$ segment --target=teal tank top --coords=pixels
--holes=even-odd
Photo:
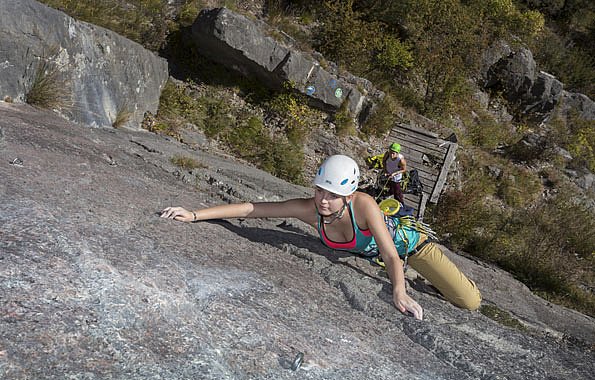
[[[379,255],[378,248],[374,238],[369,229],[363,230],[358,227],[354,216],[351,201],[348,208],[353,230],[353,239],[348,242],[334,242],[327,237],[324,228],[324,224],[320,215],[318,215],[318,220],[317,227],[320,239],[324,245],[332,249],[347,251],[369,257],[373,257]],[[420,232],[412,228],[401,225],[398,217],[388,216],[384,216],[385,223],[400,257],[405,257],[415,249],[420,239]]]
[[[336,242],[329,239],[325,233],[323,220],[319,213],[317,216],[318,218],[317,228],[319,233],[319,236],[323,244],[332,249],[348,251],[354,253],[359,253],[365,250],[368,245],[374,240],[372,235],[369,229],[363,230],[358,227],[354,215],[351,202],[349,202],[348,209],[353,231],[353,237],[351,241],[345,242]]]

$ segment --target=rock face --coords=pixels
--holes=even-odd
[[[103,28],[79,21],[33,0],[0,0],[0,99],[10,99],[15,102],[24,102],[36,82],[44,77],[54,99],[54,107],[70,120],[92,126],[111,126],[119,123],[130,128],[139,128],[146,111],[156,112],[161,89],[168,77],[167,62],[136,43]]]
[[[367,117],[375,102],[383,97],[383,93],[374,89],[369,81],[352,76],[338,76],[322,68],[317,60],[302,52],[287,46],[266,35],[265,26],[242,15],[233,12],[225,8],[217,8],[202,10],[192,26],[192,33],[200,54],[246,75],[257,78],[269,88],[280,89],[284,82],[289,81],[295,84],[295,89],[307,95],[314,105],[332,112],[337,111],[345,101],[350,114],[361,122]]]
[[[563,90],[563,84],[552,75],[538,70],[531,51],[525,48],[521,48],[517,51],[513,51],[508,45],[499,44],[485,52],[482,72],[483,88],[502,91],[504,97],[522,113],[545,119],[558,104],[562,105],[564,115],[574,111],[582,118],[586,120],[595,120],[595,103],[585,95]]]
[[[594,319],[543,301],[502,271],[448,251],[448,255],[479,285],[483,295],[483,305],[510,312],[526,329],[506,327],[478,312],[463,311],[449,304],[408,270],[408,292],[426,309],[424,322],[401,314],[391,305],[390,284],[384,273],[365,260],[324,249],[310,227],[294,221],[248,219],[187,224],[159,218],[156,212],[169,205],[193,207],[243,200],[276,200],[310,195],[310,189],[293,186],[249,166],[191,148],[172,140],[145,132],[99,128],[90,129],[69,122],[48,111],[0,102],[0,315],[0,378],[5,379],[297,379],[351,380],[356,379],[591,379],[595,369],[592,347],[595,342]],[[191,157],[201,164],[190,172],[172,165],[172,156]],[[295,374],[289,366],[299,352],[305,353],[303,366]]]

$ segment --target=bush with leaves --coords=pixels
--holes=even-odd
[[[451,190],[442,195],[439,203],[434,210],[432,224],[441,234],[448,234],[448,243],[452,248],[462,250],[499,266],[508,271],[543,297],[591,315],[595,315],[595,295],[586,290],[595,286],[592,270],[595,259],[595,236],[591,233],[595,228],[595,215],[574,199],[572,190],[561,181],[551,184],[559,187],[557,196],[546,200],[540,200],[540,185],[535,176],[520,169],[506,166],[502,170],[501,179],[491,177],[480,168],[482,160],[477,158],[478,153],[474,152],[475,159],[462,155],[465,162],[464,179],[460,190]],[[493,201],[495,196],[502,196],[505,201],[503,208]],[[509,173],[514,173],[515,181],[509,180]]]

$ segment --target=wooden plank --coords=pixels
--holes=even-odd
[[[447,153],[447,149],[439,146],[438,142],[433,143],[423,142],[417,140],[413,137],[408,137],[392,141],[397,141],[402,145],[401,153],[405,153],[407,152],[414,151],[433,154],[442,157]]]
[[[430,143],[439,139],[438,135],[428,135],[424,133],[419,133],[410,129],[404,128],[397,126],[390,131],[389,134],[390,137],[408,136],[412,136],[422,141]]]
[[[438,147],[437,145],[428,146],[404,140],[401,140],[401,153],[405,155],[408,154],[417,154],[419,155],[424,154],[433,155],[441,158],[439,160],[441,163],[447,152],[447,148]]]
[[[443,140],[436,140],[432,142],[428,142],[416,139],[416,137],[410,136],[402,136],[402,138],[396,138],[392,141],[398,141],[402,146],[402,148],[413,149],[419,151],[423,151],[430,150],[440,155],[444,155],[447,151],[447,147],[439,147]]]
[[[432,144],[436,141],[440,140],[439,138],[431,137],[425,135],[421,135],[410,131],[398,128],[395,128],[389,132],[388,138],[400,140],[398,139],[402,138],[406,138],[418,140],[423,142]],[[393,142],[392,141],[387,143],[388,145]]]
[[[411,151],[403,153],[403,155],[408,163],[413,162],[419,165],[428,166],[425,164],[424,155],[431,162],[435,165],[441,167],[443,163],[445,155],[447,154],[447,150],[440,154],[434,154],[433,152],[413,151],[409,150]]]
[[[423,178],[431,179],[435,182],[441,172],[438,169],[431,167],[423,165],[417,165],[413,166],[408,164],[408,170],[415,169],[418,171],[420,177]]]
[[[404,197],[405,204],[409,207],[412,207],[414,210],[414,214],[418,219],[422,220],[424,215],[427,203],[428,195],[429,194],[423,193],[420,195],[405,194]]]
[[[439,135],[426,129],[421,128],[410,124],[401,123],[397,123],[397,127],[400,128],[412,131],[425,136],[437,138],[439,137]]]
[[[435,186],[430,199],[430,202],[437,203],[441,192],[446,181],[448,173],[450,166],[454,160],[456,151],[459,145],[455,143],[449,143],[449,149],[444,161],[441,172],[436,182],[436,186]]]

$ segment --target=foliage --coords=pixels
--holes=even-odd
[[[555,151],[557,147],[562,147],[568,150],[573,158],[570,166],[577,167],[586,167],[593,172],[595,171],[595,121],[582,118],[575,112],[570,112],[567,116],[562,116],[559,112],[553,114],[548,124],[549,128],[545,137],[542,146],[534,147],[532,150],[528,148],[523,149],[519,148],[511,153],[514,153],[513,158],[521,157],[525,158],[525,161],[530,161],[527,156],[534,160],[538,159],[551,161],[556,159]]]
[[[595,49],[591,50],[586,49],[576,44],[574,40],[569,37],[562,36],[555,33],[551,29],[547,29],[540,35],[530,41],[530,46],[536,60],[544,70],[555,75],[559,80],[563,82],[568,90],[584,93],[591,98],[595,98]]]
[[[511,143],[518,139],[515,133],[512,132],[509,125],[496,121],[492,115],[486,111],[479,109],[473,112],[475,117],[466,122],[467,133],[465,137],[468,138],[473,146],[477,146],[489,151],[494,150],[500,143]]]
[[[391,130],[396,122],[399,118],[399,113],[403,108],[395,98],[389,93],[387,93],[372,114],[361,128],[362,133],[366,135],[371,135],[379,137],[383,136]]]
[[[301,148],[303,141],[300,136],[305,132],[306,120],[300,112],[305,110],[301,104],[289,93],[285,93],[274,99],[275,107],[287,106],[283,110],[295,113],[292,126],[288,126],[286,136],[272,137],[260,118],[245,112],[239,112],[231,108],[228,100],[223,94],[211,89],[201,94],[195,93],[191,86],[181,83],[177,85],[169,81],[162,92],[158,116],[158,123],[153,127],[153,131],[160,131],[177,136],[177,130],[190,123],[202,130],[211,138],[218,139],[240,158],[248,160],[263,169],[281,178],[300,184],[302,180],[303,154]]]
[[[526,40],[536,35],[542,31],[545,23],[544,17],[542,13],[536,10],[523,11],[516,6],[512,0],[490,0],[479,3],[477,9],[482,20],[493,38],[508,37],[511,33]]]
[[[305,140],[310,131],[309,124],[310,120],[314,117],[315,113],[307,104],[307,100],[305,96],[294,91],[292,83],[287,82],[284,85],[285,90],[273,96],[267,103],[270,110],[284,117],[286,124],[285,133],[290,143],[297,145],[301,145]]]
[[[390,31],[384,23],[374,20],[367,20],[364,13],[357,11],[354,7],[355,0],[332,0],[324,2],[319,19],[320,23],[315,32],[314,46],[333,61],[353,72],[362,75],[368,74],[373,71],[377,71],[383,74],[392,74],[396,71],[409,69],[412,65],[413,61],[409,45],[401,41],[398,36]]]
[[[516,208],[521,208],[532,204],[541,193],[542,188],[538,177],[524,168],[508,164],[503,169],[499,180],[497,184],[497,190],[496,194],[509,206]]]
[[[574,118],[571,122],[571,129],[570,140],[568,146],[569,151],[574,158],[575,165],[588,167],[591,172],[595,172],[595,120],[586,120],[578,118]]]
[[[413,57],[411,51],[412,47],[407,43],[401,41],[393,35],[388,34],[381,38],[379,51],[376,55],[377,64],[383,71],[388,73],[394,70],[405,70],[411,68],[413,65]]]
[[[568,187],[561,191],[558,196],[547,201],[538,201],[539,187],[536,179],[525,173],[526,178],[518,182],[506,183],[510,167],[505,167],[502,174],[503,184],[485,174],[477,166],[479,161],[463,158],[466,162],[465,181],[460,191],[447,191],[442,197],[434,213],[433,224],[441,233],[449,233],[449,244],[500,266],[543,296],[591,315],[595,315],[595,297],[578,285],[586,284],[587,288],[595,285],[592,275],[595,247],[595,237],[590,231],[595,230],[595,216],[583,206],[572,200],[572,192]],[[505,197],[518,197],[514,202],[505,199],[515,207],[503,208],[495,207],[493,202],[485,201],[498,194]],[[516,178],[521,178],[517,171]],[[523,181],[529,181],[527,186]]]
[[[239,125],[228,133],[225,139],[228,144],[240,157],[255,163],[263,169],[281,178],[298,183],[302,182],[302,176],[303,154],[299,146],[286,141],[282,138],[278,137],[274,138],[269,135],[262,122],[259,118],[253,116],[248,118],[244,125]]]
[[[182,27],[186,27],[191,26],[198,15],[200,10],[205,7],[202,0],[188,0],[183,3],[180,10],[179,17],[179,25]]]
[[[353,118],[350,114],[348,107],[348,100],[344,100],[339,109],[334,116],[334,121],[336,128],[336,134],[339,136],[356,135],[356,126],[355,122]]]
[[[204,111],[200,105],[186,90],[185,86],[178,86],[170,80],[165,85],[161,94],[158,114],[158,118],[162,121],[180,127],[186,122],[197,124],[201,124],[202,120],[206,117]]]

